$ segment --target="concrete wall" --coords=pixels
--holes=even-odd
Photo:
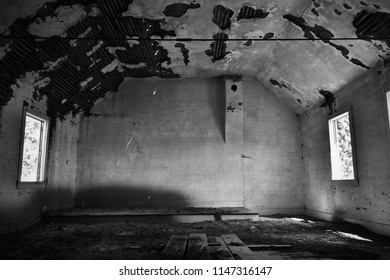
[[[277,101],[276,98],[254,80],[243,80],[243,102],[244,112],[243,142],[237,144],[226,142],[225,131],[225,88],[223,79],[199,79],[159,80],[129,80],[122,84],[117,93],[108,96],[91,110],[91,115],[82,119],[78,152],[76,198],[76,206],[83,207],[155,206],[166,207],[200,207],[245,206],[262,210],[266,213],[274,211],[280,212],[302,211],[304,205],[302,195],[301,180],[299,120],[287,107]]]
[[[379,65],[336,93],[336,110],[340,111],[352,105],[355,134],[357,169],[359,180],[358,184],[336,184],[331,181],[330,154],[328,131],[328,109],[318,107],[301,120],[304,163],[304,180],[306,199],[307,214],[330,220],[344,220],[359,223],[379,233],[390,234],[390,161],[389,128],[385,97],[385,92],[390,90],[390,74],[389,69]]]
[[[50,142],[49,173],[48,184],[46,188],[22,189],[18,189],[16,184],[18,175],[20,148],[20,142],[22,134],[22,115],[24,102],[28,102],[29,108],[41,113],[45,115],[46,109],[46,101],[44,97],[41,101],[32,100],[32,96],[33,88],[20,82],[18,87],[14,86],[14,96],[6,106],[0,108],[0,204],[0,233],[16,231],[32,225],[38,221],[41,214],[46,209],[45,205],[49,209],[56,209],[73,206],[73,195],[67,189],[74,189],[75,181],[76,145],[78,129],[72,127],[71,123],[77,122],[77,119],[70,119],[62,122],[58,121],[56,126],[56,130],[52,132]],[[64,164],[67,160],[69,164]]]

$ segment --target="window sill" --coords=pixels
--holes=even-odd
[[[356,187],[360,186],[359,185],[359,180],[355,180],[357,179],[353,180],[331,180],[332,185],[337,186]]]
[[[45,181],[43,182],[17,182],[17,188],[20,189],[42,189],[46,188],[47,184],[47,182]]]

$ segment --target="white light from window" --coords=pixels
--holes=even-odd
[[[388,125],[389,123],[389,128],[390,126],[390,92],[388,92],[386,93],[387,101],[387,110],[389,122]]]
[[[355,180],[354,165],[351,130],[350,115],[348,111],[335,117],[329,120],[329,130],[330,142],[331,158],[332,180]]]
[[[23,150],[21,171],[20,182],[43,182],[45,174],[46,152],[47,133],[48,125],[48,121],[30,113],[26,113],[25,120],[24,138],[23,145]]]

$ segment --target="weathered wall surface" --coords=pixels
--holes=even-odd
[[[11,99],[7,106],[0,108],[1,112],[0,125],[0,215],[0,232],[6,232],[15,231],[31,225],[36,222],[39,217],[44,197],[44,189],[17,189],[17,183],[19,160],[23,105],[23,100],[33,106],[34,110],[44,114],[46,109],[45,100],[41,102],[32,102],[30,87],[22,85],[21,88],[14,88],[16,97]]]
[[[225,88],[223,79],[183,79],[181,80],[128,80],[120,87],[118,93],[107,96],[91,110],[91,115],[82,119],[81,123],[77,170],[76,206],[83,207],[154,206],[173,207],[191,206],[198,207],[244,206],[265,210],[282,207],[286,212],[292,209],[303,209],[300,172],[300,159],[299,120],[289,109],[277,101],[275,97],[253,80],[242,81],[244,116],[243,141],[231,142],[225,139]]]
[[[65,207],[71,207],[73,202],[73,196],[64,196],[64,189],[74,186],[75,179],[76,145],[76,140],[78,129],[70,128],[70,120],[62,122],[58,121],[56,130],[52,136],[50,146],[50,155],[55,156],[49,158],[50,165],[48,171],[50,175],[48,179],[48,185],[46,188],[28,189],[17,189],[17,183],[20,149],[23,104],[28,104],[29,108],[41,113],[45,115],[46,109],[46,100],[37,101],[32,98],[33,86],[18,81],[18,87],[14,86],[14,96],[6,106],[0,108],[0,210],[0,232],[10,232],[20,230],[37,222],[46,205],[51,209]],[[60,162],[68,160],[74,164],[67,166]],[[71,182],[73,179],[73,186]]]
[[[389,189],[390,181],[390,154],[388,117],[386,111],[385,92],[390,90],[390,74],[389,69],[379,65],[356,80],[336,94],[336,105],[335,109],[339,111],[352,105],[355,134],[357,169],[359,180],[358,185],[336,184],[331,181],[330,154],[328,131],[328,108],[318,108],[303,118],[301,123],[302,133],[304,164],[304,179],[306,199],[307,214],[326,219],[343,220],[359,223],[377,232],[390,234],[390,193]]]
[[[76,178],[77,150],[77,143],[79,136],[79,130],[80,116],[74,117],[70,116],[65,120],[57,120],[56,125],[51,144],[51,148],[49,152],[49,164],[48,185],[45,196],[44,207],[43,205],[44,211],[48,211],[55,210],[72,208],[74,205],[74,197]]]
[[[247,203],[247,207],[254,209],[259,209],[261,214],[288,213],[294,214],[299,213],[304,207],[302,184],[300,124],[295,114],[281,103],[275,96],[260,85],[248,80],[244,85],[244,167],[244,175]]]

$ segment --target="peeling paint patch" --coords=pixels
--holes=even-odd
[[[87,56],[90,56],[98,50],[104,43],[101,39],[92,49],[92,50],[86,53]]]
[[[248,47],[252,45],[253,41],[250,39],[243,44],[244,45]]]
[[[0,47],[0,61],[10,50],[9,45],[10,47],[10,43],[7,43],[4,47]]]
[[[78,4],[70,6],[59,6],[55,11],[55,17],[47,17],[43,20],[39,18],[27,28],[30,34],[42,37],[46,37],[57,36],[63,34],[66,30],[85,18],[87,15],[85,11],[81,5]]]
[[[365,65],[357,59],[355,58],[350,59],[349,56],[350,51],[345,47],[331,42],[331,39],[335,36],[332,32],[325,28],[319,25],[315,24],[314,27],[309,25],[304,18],[300,17],[293,16],[293,15],[288,14],[283,16],[284,19],[286,19],[303,30],[305,38],[314,40],[315,36],[322,40],[325,43],[331,46],[337,50],[348,60],[352,63],[367,69],[369,69],[369,67]]]
[[[111,63],[107,65],[103,68],[101,70],[102,73],[106,73],[114,71],[119,65],[119,60],[118,62],[115,58],[115,60],[111,62]]]
[[[101,61],[103,60],[99,58],[100,59],[95,60],[92,58],[90,58],[91,62],[92,62],[89,67],[89,68],[93,67]]]
[[[363,62],[355,58],[351,58],[350,61],[354,64],[359,66],[363,68],[370,69],[370,67],[366,66]]]
[[[273,38],[275,34],[271,32],[267,33],[266,33],[263,38],[263,40],[265,40]]]
[[[390,13],[379,12],[371,13],[366,10],[363,10],[357,14],[354,18],[352,23],[356,30],[355,32],[358,38],[364,39],[368,40],[374,38],[387,38],[383,40],[390,48],[390,39],[386,39],[390,37],[390,30],[388,27],[390,20]]]
[[[92,7],[90,13],[88,15],[92,17],[96,17],[102,14],[101,13],[101,12],[99,8],[97,7]]]
[[[92,91],[97,90],[101,85],[100,81],[99,83],[90,89]]]
[[[240,10],[239,14],[237,18],[237,21],[239,21],[243,19],[262,19],[266,18],[269,14],[270,13],[261,9],[256,9],[252,7],[247,6],[243,6]]]
[[[329,91],[324,90],[320,90],[319,92],[323,97],[324,95],[325,99],[321,105],[321,109],[322,108],[328,107],[329,111],[329,114],[333,114],[336,103],[336,98],[334,94]]]
[[[85,88],[88,84],[90,82],[93,80],[93,77],[89,77],[88,79],[80,83],[80,87],[83,88]]]
[[[123,63],[121,65],[129,69],[133,69],[144,68],[148,66],[144,63],[141,63],[134,65]]]
[[[177,18],[181,17],[187,13],[188,9],[196,9],[201,7],[202,6],[198,3],[184,4],[186,3],[176,3],[174,4],[173,4],[166,6],[163,12],[164,15],[169,17],[173,17]]]
[[[45,70],[51,71],[52,70],[56,69],[60,64],[68,59],[68,56],[66,55],[64,56],[59,58],[55,61],[49,61],[44,63],[44,66]]]
[[[136,39],[138,38],[134,38],[126,41],[130,47],[134,47],[135,45],[139,45],[139,40]]]
[[[208,56],[212,57],[212,62],[219,61],[217,60],[222,60],[229,52],[226,51],[227,45],[226,47],[226,42],[229,38],[227,34],[223,33],[219,33],[213,36],[214,40],[216,41],[210,44],[211,49],[206,50],[205,52]]]
[[[214,15],[212,21],[220,27],[220,29],[225,30],[231,27],[231,18],[234,14],[234,11],[225,7],[221,5],[218,5],[214,7],[213,12]]]
[[[180,49],[183,55],[183,61],[187,66],[190,61],[189,58],[189,51],[185,46],[183,43],[177,43],[176,42],[175,47],[181,48]]]

